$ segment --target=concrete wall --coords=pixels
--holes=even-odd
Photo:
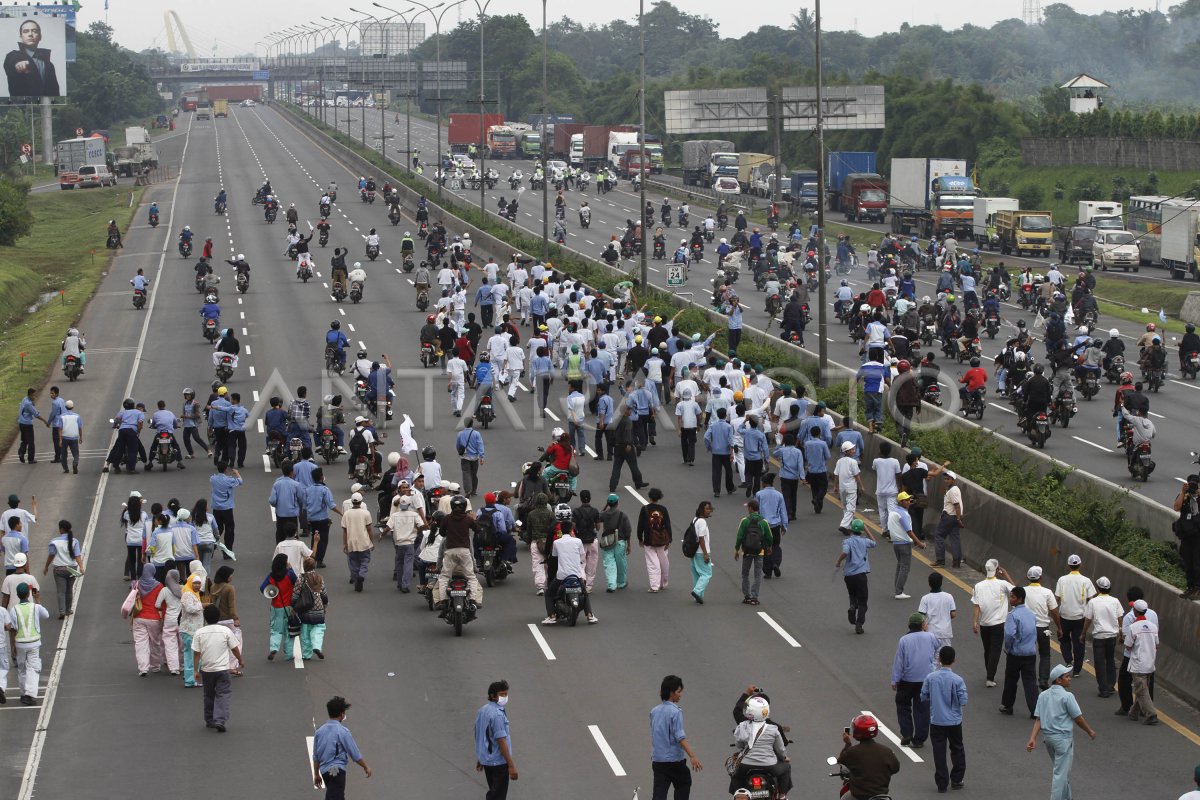
[[[1093,166],[1113,168],[1134,168],[1150,170],[1200,170],[1200,142],[1158,139],[1149,140],[1113,137],[1083,137],[1079,138],[1022,138],[1022,161],[1029,166],[1055,167],[1060,166]]]
[[[1195,324],[1200,324],[1200,292],[1190,292],[1183,303],[1179,317],[1185,321]]]

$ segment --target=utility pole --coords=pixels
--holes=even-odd
[[[646,104],[645,92],[646,86],[645,34],[644,13],[644,0],[639,0],[640,65],[639,112],[639,202],[638,215],[642,220],[642,245],[640,255],[640,279],[639,288],[644,289],[648,284],[647,244],[649,221],[645,215],[646,197],[645,148]]]
[[[818,325],[819,385],[826,386],[826,372],[828,367],[827,318],[827,307],[824,216],[825,202],[825,154],[823,142],[822,73],[821,48],[821,0],[815,0],[816,115],[816,135],[818,147],[817,174],[817,250],[818,272]]]
[[[548,53],[547,0],[542,0],[543,11],[542,30],[543,55],[542,86],[542,110],[540,146],[540,161],[542,173],[542,216],[543,220],[542,231],[542,264],[548,263],[549,230],[548,221],[548,177],[546,173],[547,166],[548,88]]]
[[[780,188],[783,177],[783,168],[781,146],[781,138],[783,122],[783,105],[782,94],[777,94],[775,100],[774,136],[775,178],[771,190],[771,200],[776,204],[780,202],[781,192]]]

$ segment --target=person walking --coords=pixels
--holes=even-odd
[[[455,446],[460,458],[460,463],[463,477],[462,484],[462,490],[465,497],[476,497],[478,486],[478,470],[484,464],[485,444],[481,433],[474,428],[474,419],[470,416],[462,421],[464,428],[456,435]]]
[[[291,613],[292,594],[297,581],[296,573],[289,567],[287,553],[277,553],[273,558],[270,570],[260,585],[259,591],[264,592],[270,587],[274,587],[275,591],[270,597],[269,634],[269,645],[268,660],[274,660],[277,654],[283,647],[286,636],[285,659],[293,648],[293,639],[288,633],[288,624]]]
[[[850,524],[850,536],[843,540],[840,554],[834,567],[841,567],[849,598],[848,620],[855,628],[855,634],[862,634],[868,605],[868,578],[870,571],[868,551],[877,546],[877,542],[862,520],[855,519]]]
[[[821,436],[822,429],[815,424],[805,429],[806,435],[803,441],[805,479],[809,486],[814,513],[821,514],[829,485],[828,462],[832,457],[828,444]]]
[[[712,577],[711,542],[711,535],[707,521],[714,511],[711,502],[706,500],[699,503],[692,523],[697,543],[697,548],[691,559],[691,565],[693,580],[692,598],[699,604],[703,604],[706,589]]]
[[[325,788],[325,800],[345,800],[346,768],[351,761],[359,765],[368,779],[372,777],[372,771],[365,761],[351,733],[344,725],[351,704],[339,696],[335,696],[326,703],[328,720],[315,731],[313,744],[312,767],[315,788]]]
[[[192,649],[193,636],[204,625],[202,595],[204,591],[205,575],[194,573],[189,575],[182,589],[180,600],[180,616],[178,628],[182,646],[182,668],[184,688],[193,688],[197,685],[195,655]]]
[[[943,590],[944,577],[940,572],[930,572],[928,579],[929,592],[920,599],[918,610],[925,615],[928,622],[928,630],[938,638],[939,645],[943,647],[952,646],[953,638],[952,624],[957,614],[954,596]]]
[[[1144,599],[1144,590],[1139,586],[1133,585],[1126,591],[1126,599],[1129,609],[1122,618],[1121,625],[1122,660],[1118,673],[1117,685],[1120,707],[1114,714],[1120,716],[1127,715],[1133,704],[1132,677],[1129,668],[1132,652],[1132,639],[1130,628],[1136,617],[1136,613],[1133,607],[1136,602]],[[1153,608],[1147,608],[1146,618],[1158,626],[1158,614]],[[1155,687],[1154,675],[1149,676],[1148,689],[1152,699],[1154,695]]]
[[[1032,753],[1036,747],[1038,735],[1041,734],[1044,745],[1052,761],[1051,800],[1071,800],[1072,794],[1069,782],[1069,775],[1073,759],[1073,727],[1079,727],[1094,741],[1097,734],[1085,719],[1075,698],[1069,691],[1073,675],[1069,665],[1056,665],[1050,673],[1051,688],[1039,695],[1034,712],[1034,723],[1029,739],[1025,745],[1026,751]]]
[[[1028,584],[1024,587],[1026,592],[1025,605],[1034,614],[1037,630],[1038,670],[1038,688],[1044,691],[1049,685],[1049,673],[1052,666],[1052,655],[1050,643],[1050,628],[1053,623],[1057,635],[1061,636],[1061,626],[1058,614],[1058,602],[1051,590],[1042,586],[1040,582],[1043,572],[1042,567],[1035,565],[1029,568],[1027,572]]]
[[[1017,586],[1010,589],[1009,598],[1011,608],[1004,624],[1004,650],[1007,654],[1000,710],[1001,714],[1013,715],[1018,681],[1023,685],[1026,702],[1032,717],[1038,696],[1036,677],[1037,639],[1036,621],[1033,614],[1025,604],[1026,594],[1024,587]]]
[[[314,654],[319,659],[324,660],[323,643],[326,627],[326,609],[329,602],[329,597],[318,569],[316,559],[310,556],[303,560],[303,572],[293,590],[292,605],[299,617],[301,625],[300,632],[301,655],[303,660],[311,660]],[[311,593],[311,605],[306,609],[305,595]]]
[[[900,492],[895,499],[895,505],[888,515],[886,529],[889,533],[897,563],[894,581],[895,599],[902,600],[911,598],[904,592],[905,586],[911,567],[912,548],[914,544],[923,550],[926,546],[922,540],[914,535],[913,523],[909,511],[913,501],[912,496],[906,492]]]
[[[600,552],[598,541],[600,530],[600,515],[598,510],[590,504],[592,496],[590,490],[584,489],[579,492],[580,505],[572,510],[573,522],[576,535],[584,547],[584,575],[577,576],[585,580],[588,595],[592,593],[599,564]]]
[[[73,613],[74,585],[77,577],[82,577],[85,571],[82,559],[82,549],[79,540],[74,537],[71,523],[67,520],[60,520],[58,524],[58,535],[48,544],[48,555],[43,571],[44,576],[53,566],[60,620]]]
[[[649,484],[643,482],[643,477],[638,465],[631,406],[626,404],[622,407],[620,418],[615,427],[612,443],[613,466],[609,481],[609,493],[616,492],[623,464],[628,463],[636,488],[641,489]]]
[[[684,688],[682,678],[669,674],[662,681],[660,688],[660,703],[650,711],[650,727],[653,782],[652,800],[667,800],[669,791],[674,788],[673,800],[689,800],[692,781],[688,768],[689,761],[693,771],[699,772],[704,768],[688,742],[684,728],[683,712],[679,705]]]
[[[370,512],[363,506],[363,497],[358,491],[350,495],[351,507],[342,514],[342,529],[343,551],[346,555],[350,578],[356,592],[362,592],[374,545],[372,541],[371,527],[373,522]]]
[[[286,538],[286,527],[289,522],[299,525],[301,511],[304,505],[304,489],[294,477],[294,464],[289,460],[283,462],[281,466],[283,474],[274,481],[267,503],[275,510],[275,539],[276,545]]]
[[[876,498],[881,530],[887,531],[890,513],[897,507],[900,478],[902,468],[899,460],[892,456],[892,445],[885,441],[879,444],[879,456],[872,461],[872,468],[876,475]]]
[[[1059,604],[1059,615],[1061,622],[1061,632],[1059,641],[1064,663],[1072,666],[1075,677],[1082,673],[1086,651],[1083,637],[1084,621],[1084,612],[1088,601],[1096,595],[1096,589],[1091,580],[1079,572],[1082,562],[1081,557],[1072,553],[1067,560],[1069,572],[1058,579],[1054,592]]]
[[[41,621],[48,618],[49,612],[32,598],[29,584],[23,581],[16,585],[16,606],[10,609],[11,623],[14,630],[15,660],[17,671],[18,685],[21,691],[20,704],[28,706],[33,705],[37,698],[42,665],[40,657],[41,635]]]
[[[505,711],[509,698],[509,684],[504,679],[490,683],[487,695],[488,701],[477,712],[474,728],[476,760],[476,771],[484,773],[488,788],[485,800],[506,800],[510,781],[516,781],[519,777],[512,750],[510,724]]]
[[[75,405],[71,399],[64,402],[64,410],[58,420],[59,426],[54,429],[58,432],[61,448],[60,461],[64,474],[68,472],[67,457],[71,457],[71,472],[78,475],[79,454],[83,439],[83,424],[80,415],[74,411]]]
[[[669,510],[660,503],[664,496],[661,489],[653,486],[648,493],[649,503],[642,507],[636,529],[637,539],[644,552],[649,582],[648,593],[655,593],[668,587],[670,562],[668,550],[673,538]]]
[[[891,687],[894,692],[902,745],[920,749],[929,736],[930,720],[930,706],[927,698],[921,698],[925,679],[933,670],[938,657],[939,646],[936,637],[929,632],[925,615],[915,611],[908,619],[908,631],[899,639],[891,673]]]
[[[743,604],[759,605],[758,596],[763,575],[763,559],[771,552],[772,542],[772,528],[760,514],[758,500],[750,499],[744,504],[748,514],[741,520],[735,540],[734,551],[734,561],[741,560]]]
[[[1132,676],[1133,703],[1128,713],[1128,718],[1135,722],[1144,717],[1145,725],[1157,725],[1159,720],[1155,706],[1149,690],[1149,679],[1155,672],[1159,635],[1158,625],[1147,618],[1148,605],[1144,599],[1136,601],[1133,606],[1134,620],[1129,627],[1129,639],[1131,643],[1131,652],[1129,670]]]
[[[675,409],[677,435],[680,440],[682,460],[685,465],[694,466],[699,423],[702,412],[700,405],[693,399],[693,392],[689,389],[685,389],[681,394]]]
[[[165,657],[162,635],[164,612],[166,599],[163,593],[166,587],[156,579],[156,567],[152,564],[145,564],[136,588],[137,596],[135,600],[132,624],[132,636],[135,652],[135,658],[139,676],[146,677],[150,671],[157,672],[165,665]]]
[[[781,576],[782,548],[782,537],[787,532],[788,514],[784,496],[775,487],[776,473],[768,472],[761,476],[762,488],[756,492],[754,498],[758,504],[760,513],[771,529],[771,547],[769,555],[765,557],[763,565],[764,579]]]
[[[413,499],[404,495],[396,495],[391,502],[391,511],[380,535],[391,535],[394,547],[394,579],[400,592],[409,594],[415,555],[415,548],[418,535],[424,527],[421,516],[413,507]]]
[[[945,554],[947,541],[949,541],[953,568],[960,568],[962,559],[961,538],[961,530],[964,524],[964,514],[961,491],[957,484],[957,474],[948,470],[942,470],[946,488],[943,498],[943,510],[934,533],[935,559],[934,566],[945,566]]]
[[[235,528],[234,511],[235,503],[234,490],[244,482],[238,471],[227,464],[224,460],[218,459],[215,472],[210,478],[212,514],[217,523],[218,541],[232,552],[235,546]],[[228,555],[223,553],[223,559],[229,559]]]
[[[1009,610],[1009,594],[1013,587],[1008,574],[996,559],[989,559],[985,564],[985,579],[975,584],[972,595],[973,613],[973,631],[980,639],[983,647],[985,668],[985,680],[987,688],[994,688],[996,684],[995,678],[1004,639],[1004,626]]]
[[[735,488],[733,477],[733,428],[727,420],[727,408],[717,408],[717,419],[710,422],[704,436],[704,444],[711,457],[711,477],[714,497],[720,497],[721,478],[723,474],[726,494],[732,494]]]
[[[616,494],[609,494],[606,499],[606,505],[600,513],[601,532],[599,542],[606,583],[606,592],[611,593],[627,587],[627,562],[631,549],[632,527],[627,515],[618,506],[620,497]]]
[[[332,493],[324,481],[323,468],[318,467],[311,472],[312,485],[304,488],[304,501],[306,516],[306,523],[311,536],[310,548],[314,553],[318,568],[325,568],[324,559],[330,539],[331,513],[342,515],[342,508],[335,504]],[[294,568],[296,563],[294,558],[291,562]]]
[[[1093,647],[1093,662],[1099,690],[1099,697],[1104,698],[1110,697],[1115,693],[1118,674],[1115,659],[1116,646],[1121,629],[1122,608],[1119,600],[1110,595],[1111,583],[1107,577],[1099,577],[1096,582],[1098,594],[1089,601],[1085,609],[1085,628],[1083,634],[1085,640],[1090,630],[1092,635]]]
[[[20,444],[18,452],[20,463],[36,464],[33,422],[37,419],[49,428],[49,422],[41,416],[34,403],[33,399],[36,393],[35,388],[28,388],[26,396],[20,403],[17,420],[20,434]]]
[[[780,483],[780,490],[784,498],[788,521],[795,521],[799,486],[806,478],[804,463],[804,453],[796,445],[796,436],[794,432],[783,433],[782,444],[773,451],[773,455],[780,463],[779,477]]]
[[[841,456],[835,465],[834,473],[838,480],[838,488],[839,498],[843,507],[842,517],[839,526],[839,531],[845,535],[849,534],[857,505],[858,491],[865,491],[861,478],[861,468],[858,460],[856,447],[853,443],[848,441],[842,443],[840,447]]]
[[[952,646],[942,646],[938,654],[938,665],[923,681],[920,694],[921,700],[930,706],[930,737],[935,768],[934,777],[938,793],[945,793],[948,786],[956,790],[964,787],[966,761],[962,735],[963,707],[969,702],[965,681],[953,671],[952,667],[956,658],[956,652]],[[951,769],[946,771],[946,752],[948,746]]]
[[[192,649],[197,659],[203,684],[204,716],[207,727],[224,734],[230,715],[230,703],[232,691],[231,665],[235,663],[245,664],[237,638],[230,628],[220,622],[221,613],[215,605],[207,605],[203,610],[205,624],[192,637]]]
[[[218,609],[218,622],[230,630],[234,637],[234,641],[240,648],[242,641],[242,632],[237,607],[236,588],[232,582],[233,567],[224,565],[215,572],[210,589],[210,603]],[[241,676],[242,659],[240,655],[235,655],[235,659],[228,661],[231,675]],[[205,620],[207,625],[207,614]]]

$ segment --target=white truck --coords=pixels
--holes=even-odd
[[[583,133],[571,135],[570,144],[569,161],[572,167],[582,168],[584,164],[583,153]]]
[[[1123,207],[1121,203],[1106,201],[1085,201],[1078,201],[1078,225],[1094,225],[1093,220],[1097,217],[1115,217],[1119,219],[1123,216]],[[1123,229],[1123,223],[1118,227]],[[1097,225],[1095,227],[1110,227]]]
[[[1165,200],[1161,207],[1162,212],[1161,233],[1161,261],[1164,267],[1170,271],[1173,278],[1184,278],[1187,274],[1197,278],[1197,265],[1200,260],[1200,201],[1187,198]]]
[[[80,169],[86,166],[106,166],[106,148],[104,138],[98,137],[85,137],[62,140],[56,144],[55,161],[60,186],[62,190],[72,189],[81,184]]]
[[[1001,210],[1012,211],[1019,210],[1019,201],[1013,198],[983,197],[976,197],[974,201],[973,218],[973,238],[978,247],[987,246],[990,250],[995,250],[999,242],[995,224],[995,214]]]
[[[635,132],[610,132],[608,139],[607,157],[608,165],[614,172],[620,172],[621,158],[626,151],[638,149],[639,134]]]

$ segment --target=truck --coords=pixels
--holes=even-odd
[[[228,118],[228,100],[224,99],[214,99],[212,102],[213,113],[215,118]]]
[[[825,174],[825,182],[827,203],[829,210],[846,211],[840,199],[846,176],[850,174],[877,174],[877,157],[874,151],[835,151],[827,153],[827,168]]]
[[[55,162],[60,188],[64,190],[76,188],[80,183],[79,169],[84,166],[106,165],[106,151],[104,139],[96,137],[64,139],[58,142],[55,149]]]
[[[966,160],[935,158],[894,158],[891,163],[890,190],[888,211],[891,215],[891,231],[896,234],[913,235],[927,238],[952,233],[960,242],[973,239],[974,202],[977,192],[972,180],[967,174]]]
[[[622,156],[626,151],[639,148],[639,133],[634,130],[620,129],[622,130],[610,130],[608,138],[607,158],[609,166],[615,170],[620,171]],[[632,126],[622,126],[628,128]]]
[[[583,143],[584,139],[583,132],[571,136],[568,162],[572,167],[581,168],[584,166],[584,156],[583,158],[584,147]]]
[[[775,163],[774,157],[767,154],[748,152],[738,153],[737,177],[742,193],[750,193],[754,170],[763,165],[769,165],[773,171]]]
[[[1197,265],[1200,261],[1200,202],[1191,198],[1172,198],[1162,202],[1160,234],[1161,264],[1171,273],[1172,278],[1179,279],[1189,275],[1197,278]]]
[[[493,126],[500,126],[504,124],[503,114],[489,113],[483,115],[483,124],[481,128],[480,115],[476,113],[451,113],[449,117],[449,123],[447,138],[451,153],[466,153],[471,145],[478,147],[482,145],[486,135],[485,131]]]
[[[1007,255],[1013,253],[1019,256],[1027,253],[1049,257],[1053,249],[1053,224],[1051,212],[1047,211],[1017,210],[1001,210],[996,213],[995,222],[1000,252]]]
[[[540,159],[541,155],[541,134],[540,130],[534,130],[530,129],[521,131],[517,133],[517,150],[519,154],[532,159]]]
[[[582,157],[585,169],[595,172],[605,166],[607,162],[608,134],[611,126],[597,125],[585,127],[583,132],[582,147]]]
[[[1123,207],[1121,203],[1106,201],[1091,201],[1083,200],[1078,202],[1078,225],[1092,225],[1094,217],[1123,217]]]
[[[763,163],[751,170],[750,193],[761,198],[772,198],[776,180],[776,172],[774,164]]]
[[[652,174],[663,174],[665,162],[663,142],[660,136],[648,133],[644,136],[645,150],[650,154],[651,168]]]
[[[712,185],[713,170],[712,161],[714,153],[725,153],[734,151],[733,142],[726,140],[686,140],[681,143],[682,165],[682,181],[685,186],[692,185],[708,187]]]
[[[860,222],[867,220],[883,223],[887,212],[889,183],[882,176],[874,172],[862,173],[853,172],[845,175],[838,196],[838,207],[845,216],[847,221]]]
[[[516,133],[509,126],[501,124],[488,126],[486,133],[486,141],[487,155],[492,158],[512,158],[516,156]]]
[[[569,160],[572,137],[583,132],[585,125],[571,122],[561,122],[555,123],[553,145],[549,152],[552,157],[564,160]]]
[[[816,210],[819,196],[817,170],[805,169],[793,171],[790,178],[790,200],[792,204],[796,205],[802,210]]]
[[[990,250],[995,250],[999,243],[995,228],[995,214],[1001,210],[1019,210],[1019,201],[1013,198],[989,197],[976,197],[974,201],[973,216],[973,239],[977,247],[987,246]]]
[[[651,172],[651,157],[648,151],[633,149],[623,151],[618,163],[617,172],[619,177],[627,180],[632,179],[633,175],[640,172],[644,176]]]
[[[197,102],[196,111],[196,120],[211,120],[212,116],[212,107],[208,100],[204,97],[200,97]]]
[[[1072,265],[1078,262],[1091,264],[1093,257],[1093,244],[1099,232],[1094,226],[1083,224],[1071,226],[1055,226],[1054,231],[1055,250],[1061,263]]]
[[[138,126],[125,128],[125,135],[126,145],[116,149],[114,171],[119,175],[132,178],[144,168],[155,169],[158,165],[157,154],[149,133],[145,128]]]
[[[181,107],[184,112],[194,112],[197,110],[198,102],[198,95],[185,95],[182,100]]]

